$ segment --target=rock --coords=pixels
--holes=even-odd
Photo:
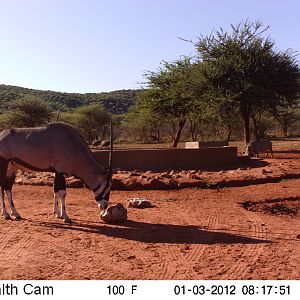
[[[30,179],[37,178],[36,174],[31,173],[27,173],[23,175],[28,179]]]
[[[188,173],[186,177],[191,179],[195,179],[198,180],[202,178],[195,173]]]
[[[100,213],[100,218],[106,223],[122,223],[127,221],[127,209],[120,203],[118,203],[118,204],[110,206],[105,210]]]
[[[175,180],[172,179],[168,181],[168,188],[171,189],[177,189],[178,187],[178,182]]]
[[[160,178],[172,178],[172,175],[168,174],[170,173],[165,172],[160,174]]]
[[[168,188],[168,184],[164,182],[161,180],[154,178],[149,178],[151,179],[146,182],[143,182],[143,188],[146,189],[151,189],[162,190]]]
[[[196,174],[198,172],[195,170],[190,170],[189,169],[188,174]]]
[[[22,184],[23,182],[22,178],[17,178],[15,181],[16,184]]]
[[[143,185],[142,185],[141,181],[148,181],[144,179],[137,180],[137,178],[125,178],[127,179],[123,179],[121,183],[123,184],[125,190],[141,190],[143,189]]]
[[[81,180],[74,178],[69,178],[71,179],[67,179],[67,186],[71,188],[83,188],[84,186]]]
[[[171,176],[173,177],[171,178],[176,179],[181,178],[181,175],[177,174],[175,174]]]
[[[125,189],[126,191],[126,187],[122,179],[118,178],[113,178],[112,181],[112,189],[117,190],[123,190]]]
[[[168,173],[171,175],[175,175],[176,173],[176,171],[174,170],[172,170]]]
[[[140,198],[131,198],[133,199],[128,199],[128,208],[132,207],[133,208],[149,208],[153,207],[152,203],[148,200]]]
[[[141,176],[141,173],[135,172],[135,171],[128,174],[130,176]]]

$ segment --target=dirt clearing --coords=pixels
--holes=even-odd
[[[300,178],[281,182],[219,189],[199,189],[195,188],[167,191],[113,191],[111,195],[111,203],[126,203],[126,199],[132,197],[148,198],[156,207],[141,209],[128,208],[128,222],[118,225],[109,225],[102,222],[99,217],[99,211],[90,191],[83,189],[68,189],[67,202],[67,212],[74,223],[66,224],[52,215],[52,188],[45,186],[14,186],[14,203],[24,220],[18,221],[8,221],[0,218],[0,279],[189,279],[300,279],[300,218],[299,214]],[[245,209],[245,201],[258,207],[279,202],[293,210],[295,214],[273,214],[263,209]]]

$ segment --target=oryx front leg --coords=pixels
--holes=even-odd
[[[53,211],[54,215],[58,218],[60,218],[60,214],[58,206],[59,194],[58,192],[54,192],[54,198]]]
[[[12,197],[12,193],[11,190],[5,190],[5,194],[6,193],[8,199],[11,212],[11,215],[14,216],[15,220],[21,220],[22,218],[18,213],[14,205]]]
[[[70,223],[71,221],[69,217],[68,217],[66,213],[65,204],[66,190],[61,190],[60,189],[59,194],[61,201],[61,212],[60,216],[65,222]]]
[[[55,214],[61,218],[66,222],[71,222],[71,221],[67,215],[66,212],[65,204],[66,190],[66,184],[64,174],[60,173],[55,173],[54,184],[54,207],[53,209]],[[60,197],[61,203],[61,209],[59,214],[58,205],[58,196]]]
[[[4,191],[1,187],[1,206],[2,208],[1,215],[3,215],[7,220],[11,219],[9,214],[6,209],[4,195]]]

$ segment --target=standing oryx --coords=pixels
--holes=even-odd
[[[5,130],[0,133],[0,182],[2,201],[2,214],[7,218],[11,218],[6,210],[4,200],[4,190],[8,199],[12,215],[17,219],[21,218],[14,206],[11,192],[17,169],[27,169],[35,171],[49,171],[55,173],[54,184],[54,213],[66,222],[70,221],[66,213],[65,206],[66,188],[65,175],[73,175],[81,179],[93,192],[96,200],[100,209],[106,209],[108,205],[110,190],[112,182],[112,167],[111,163],[112,151],[112,135],[111,138],[111,143],[109,165],[109,169],[105,171],[104,167],[100,166],[86,144],[76,130],[72,127],[63,123],[52,123],[44,127],[30,128],[21,128]],[[61,200],[61,209],[60,214],[58,208],[58,200],[59,196]]]

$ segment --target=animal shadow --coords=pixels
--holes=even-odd
[[[68,224],[48,222],[39,222],[39,225],[54,228],[92,233],[110,237],[118,238],[142,242],[149,243],[185,244],[235,244],[239,243],[244,244],[251,244],[270,243],[271,241],[260,239],[239,234],[206,230],[197,226],[166,224],[157,224],[135,221],[128,221],[118,225],[112,225],[102,224],[75,222]]]

